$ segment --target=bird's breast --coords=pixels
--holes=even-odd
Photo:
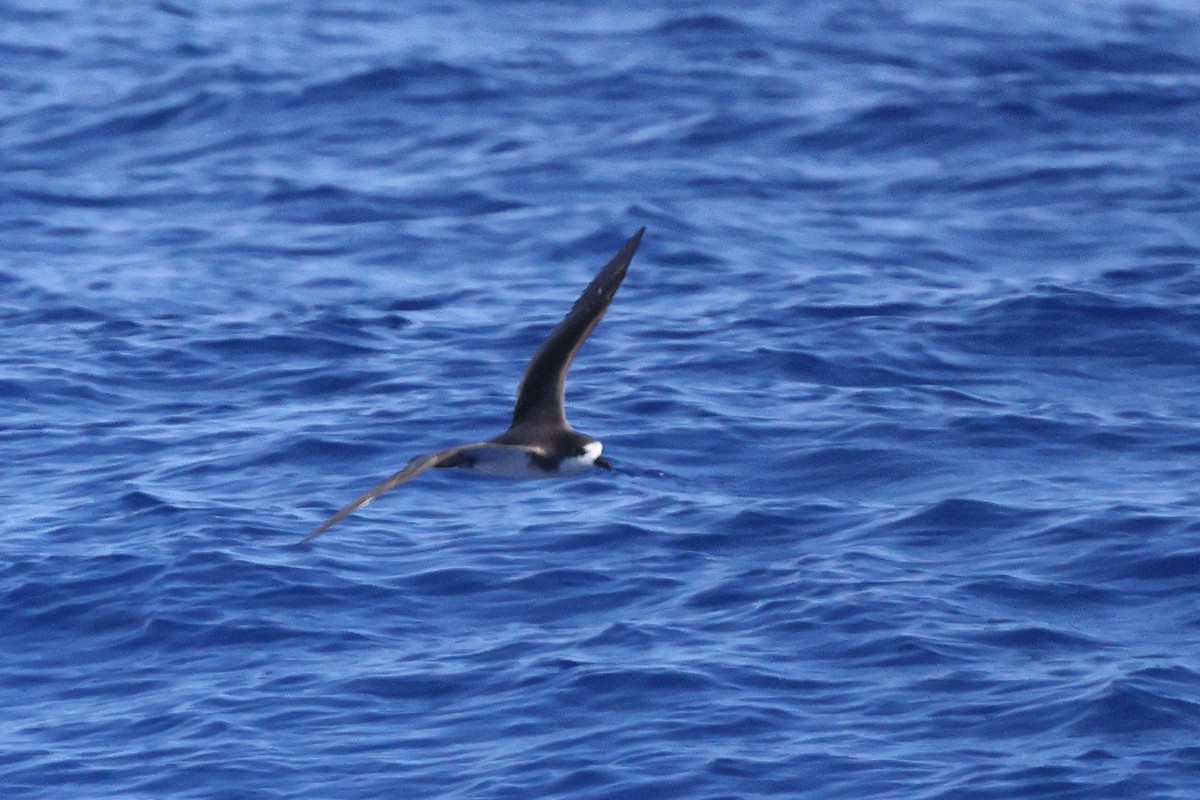
[[[599,441],[585,445],[583,454],[560,459],[538,456],[527,451],[511,447],[482,447],[468,452],[471,462],[468,468],[481,474],[516,479],[539,479],[574,476],[583,473],[592,467],[602,449]]]

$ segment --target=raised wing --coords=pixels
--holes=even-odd
[[[464,450],[479,446],[479,442],[474,444],[462,445],[412,459],[407,466],[345,506],[313,531],[296,545],[298,547],[306,545],[334,525],[387,492],[407,482],[432,468],[440,466],[457,466],[457,461]]]
[[[638,247],[645,229],[641,227],[600,271],[583,292],[570,311],[536,351],[526,368],[517,392],[512,423],[513,427],[534,419],[565,424],[564,395],[566,375],[573,360],[583,343],[605,313],[623,280],[631,260]]]

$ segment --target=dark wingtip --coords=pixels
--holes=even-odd
[[[326,531],[330,527],[332,527],[332,523],[327,521],[311,532],[304,538],[296,542],[292,545],[293,549],[302,550],[309,548],[312,541]]]
[[[629,238],[618,253],[610,263],[610,267],[613,263],[624,261],[626,263],[632,259],[633,255],[637,250],[643,235],[646,230],[644,226],[638,229],[633,236]]]

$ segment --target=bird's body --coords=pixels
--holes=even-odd
[[[569,477],[581,474],[596,466],[611,470],[611,464],[601,456],[603,445],[594,438],[574,431],[565,418],[564,393],[567,372],[584,341],[601,319],[619,288],[645,229],[640,229],[592,280],[571,309],[532,356],[517,391],[512,423],[508,430],[487,441],[453,447],[412,459],[406,467],[347,505],[298,543],[303,545],[376,498],[432,468],[459,468],[486,475],[523,479]]]
[[[582,445],[582,451],[558,458],[520,447],[501,445],[490,442],[460,452],[459,457],[463,461],[449,466],[467,469],[483,475],[517,479],[540,479],[575,476],[584,473],[594,466],[602,450],[600,441],[592,440]]]

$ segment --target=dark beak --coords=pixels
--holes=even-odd
[[[609,470],[613,468],[611,463],[607,459],[602,456],[596,458],[593,464],[604,469]]]

